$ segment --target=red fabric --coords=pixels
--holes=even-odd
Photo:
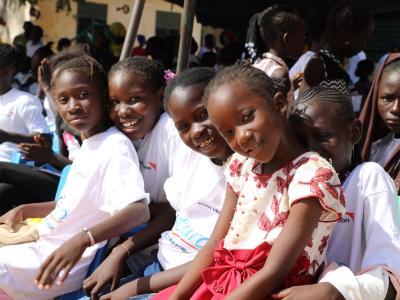
[[[263,267],[270,251],[272,246],[265,242],[262,243],[254,249],[228,250],[223,247],[223,240],[214,251],[215,262],[213,266],[206,269],[202,272],[203,282],[190,299],[193,300],[219,300],[223,299],[239,286],[242,283],[249,278]],[[300,257],[295,265],[284,281],[283,288],[298,285],[310,284],[314,282],[313,277],[307,273],[310,266],[310,262],[305,252]],[[175,289],[176,285],[162,291],[152,298],[153,300],[168,299]]]

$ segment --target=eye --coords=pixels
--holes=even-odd
[[[381,98],[386,102],[392,102],[397,98],[393,95],[385,95]]]
[[[176,125],[176,127],[179,133],[180,132],[185,132],[187,131],[189,127],[188,124],[178,124],[180,125]]]
[[[59,97],[57,100],[58,103],[62,104],[66,104],[68,102],[68,98],[66,97]]]
[[[197,119],[199,121],[204,121],[208,119],[208,114],[206,110],[203,110],[198,114]]]
[[[233,132],[232,130],[229,130],[223,133],[223,137],[226,139],[230,138],[232,136]]]
[[[245,113],[244,114],[242,118],[242,122],[246,122],[250,121],[253,116],[254,112],[254,110],[250,111],[249,111]]]
[[[83,91],[79,93],[79,98],[82,99],[86,99],[88,97],[89,93],[85,91]]]
[[[119,104],[119,100],[114,99],[110,99],[110,105],[113,106],[117,106]]]
[[[132,97],[129,101],[128,105],[129,103],[129,105],[133,105],[143,100],[143,98],[141,97]]]

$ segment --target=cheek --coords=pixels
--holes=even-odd
[[[196,150],[196,148],[192,142],[192,139],[190,137],[190,132],[186,132],[184,133],[179,133],[181,140],[190,148],[194,150]]]

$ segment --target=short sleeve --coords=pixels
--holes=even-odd
[[[143,179],[139,167],[139,163],[136,155],[132,155],[128,150],[126,154],[121,150],[113,156],[107,163],[103,171],[103,180],[102,193],[104,197],[104,201],[100,208],[100,210],[114,214],[125,207],[129,204],[137,201],[144,200],[149,204],[149,195],[145,192]],[[132,152],[134,151],[132,146]]]
[[[245,169],[246,167],[244,166],[247,161],[245,157],[235,153],[230,158],[227,163],[225,168],[224,173],[227,183],[237,195],[239,195],[241,190],[242,185],[246,175],[244,174],[246,173]]]
[[[345,212],[344,196],[340,181],[335,170],[333,168],[328,162],[314,153],[307,162],[292,170],[294,174],[292,174],[293,178],[288,188],[289,206],[291,206],[302,199],[317,198],[324,210],[319,221],[326,222],[337,222]]]
[[[37,133],[49,133],[50,131],[45,120],[45,118],[42,112],[43,109],[40,102],[37,99],[26,96],[27,98],[24,104],[19,107],[19,115],[22,121],[25,125],[30,134]]]

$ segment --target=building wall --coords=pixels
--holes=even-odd
[[[0,41],[6,43],[11,43],[15,37],[23,32],[23,22],[29,20],[29,10],[30,6],[28,5],[24,6],[20,6],[15,3],[11,3],[11,4],[6,1],[0,1],[0,15],[4,20],[6,22],[6,26],[0,26]]]
[[[58,13],[55,12],[55,1],[47,0],[39,0],[38,7],[41,13],[41,17],[33,22],[43,28],[45,33],[44,40],[56,42],[59,38],[64,37],[72,38],[76,36],[77,12],[77,1],[71,1],[71,11],[67,12],[63,11]],[[138,33],[144,35],[148,38],[155,35],[156,15],[157,10],[182,13],[183,11],[182,6],[174,5],[162,0],[147,0],[144,9]],[[86,0],[89,2],[103,4],[107,4],[107,25],[116,22],[120,22],[124,24],[127,29],[133,8],[132,0]],[[193,31],[193,36],[199,44],[201,43],[202,25],[195,21]],[[124,5],[128,5],[131,4],[129,13],[125,14],[120,10],[116,10]]]

